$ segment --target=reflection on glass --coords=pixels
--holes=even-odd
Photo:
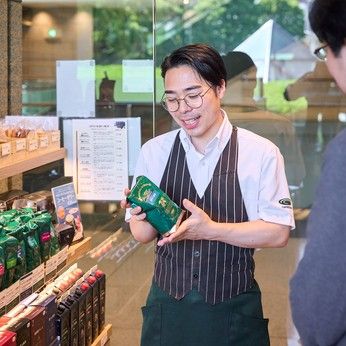
[[[270,140],[278,146],[285,159],[285,163],[287,179],[291,190],[295,191],[301,187],[305,176],[305,168],[300,148],[293,124],[290,119],[281,114],[277,114],[268,110],[263,109],[263,99],[259,98],[255,102],[254,94],[257,83],[256,75],[257,71],[256,67],[250,56],[243,52],[234,51],[229,53],[223,57],[226,67],[228,79],[226,92],[223,101],[223,107],[226,111],[233,125],[245,128]]]

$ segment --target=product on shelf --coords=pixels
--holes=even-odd
[[[48,296],[42,295],[43,296],[39,296],[36,300],[32,302],[31,306],[36,306],[43,307],[45,310],[45,319],[44,317],[45,325],[45,345],[50,345],[56,341],[57,337],[55,321],[57,310],[56,297],[57,296],[53,295]]]
[[[36,238],[36,231],[38,227],[36,223],[31,221],[29,221],[25,226],[24,224],[25,229],[23,231],[25,238],[24,238],[27,260],[27,268],[28,272],[30,272],[41,264],[41,258],[39,244]]]
[[[16,346],[16,335],[14,332],[7,330],[5,331],[1,331],[0,334],[0,345],[7,346]]]
[[[99,309],[100,311],[99,302],[99,284],[97,280],[94,275],[89,275],[86,279],[87,283],[91,286],[92,292],[92,332],[93,340],[95,340],[98,335],[100,330],[99,327]]]
[[[69,246],[72,244],[75,232],[75,228],[71,225],[67,224],[56,224],[55,227],[56,232],[58,237],[59,243],[61,247],[66,246],[66,245]]]
[[[13,190],[0,194],[0,211],[10,210],[12,207],[12,205],[16,199],[19,199],[28,194],[28,192],[21,190]]]
[[[3,277],[2,284],[2,289],[6,288],[15,282],[15,269],[17,264],[17,260],[18,240],[15,238],[6,234],[2,226],[0,224],[0,246],[3,250],[4,254],[5,266],[5,273]]]
[[[59,303],[57,310],[56,322],[57,332],[58,335],[60,339],[60,345],[63,346],[70,346],[70,335],[71,331],[70,320],[70,311],[63,303]]]
[[[24,195],[22,198],[17,199],[13,202],[12,207],[14,209],[21,209],[26,207],[30,207],[31,208],[35,211],[46,211],[52,214],[56,211],[54,206],[53,199],[51,191],[45,190],[41,190],[43,191],[39,191],[32,193]]]
[[[23,230],[24,230],[23,226],[21,226],[18,222],[14,221],[11,223],[7,224],[7,226],[3,228],[7,234],[7,235],[12,236],[18,240],[17,257],[17,263],[15,269],[15,281],[16,281],[22,277],[26,272],[27,274],[26,255],[24,238],[25,236]]]
[[[31,344],[31,335],[30,330],[31,332],[31,327],[30,320],[24,317],[20,317],[22,318],[15,318],[10,321],[6,330],[16,333],[16,343],[17,345],[26,346],[30,346]]]
[[[94,274],[99,284],[99,329],[100,331],[104,328],[105,324],[105,309],[106,289],[106,276],[101,270],[97,269]]]
[[[85,344],[86,346],[90,346],[92,344],[93,338],[92,328],[93,326],[93,313],[92,315],[93,304],[92,289],[90,285],[86,282],[84,280],[77,289],[75,293],[75,295],[81,299],[82,301],[85,300]]]
[[[30,320],[30,329],[31,341],[31,345],[40,346],[46,346],[45,343],[46,336],[45,323],[45,309],[44,307],[34,306],[29,306],[25,311],[24,309],[23,315]]]

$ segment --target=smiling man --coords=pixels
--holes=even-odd
[[[153,281],[143,313],[142,345],[269,345],[268,320],[263,318],[260,290],[255,280],[253,254],[255,248],[285,246],[294,223],[292,208],[284,168],[283,159],[277,147],[269,141],[249,131],[232,126],[227,115],[221,108],[221,100],[225,92],[226,70],[220,54],[208,45],[196,44],[177,49],[164,59],[161,68],[165,89],[161,102],[181,128],[159,136],[143,144],[134,176],[145,175],[160,187],[176,203],[187,211],[184,220],[173,234],[163,238],[147,221],[140,207],[128,209],[127,216],[133,236],[139,241],[145,243],[156,240],[156,255]],[[121,206],[130,207],[124,199]]]

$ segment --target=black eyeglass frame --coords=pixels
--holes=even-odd
[[[169,112],[176,112],[179,110],[181,101],[184,101],[187,106],[193,109],[197,109],[201,107],[203,104],[204,96],[208,93],[211,88],[212,90],[212,86],[211,86],[203,93],[201,92],[196,94],[190,93],[186,94],[183,98],[176,98],[173,100],[178,102],[177,103],[178,106],[176,110],[171,110],[166,106],[165,99],[167,95],[164,93],[161,99],[161,102],[160,102],[163,108],[167,110]],[[185,98],[189,96],[189,95],[200,96],[201,100],[201,104],[197,107],[193,107],[188,103],[186,102]]]
[[[315,49],[313,53],[314,53],[314,54],[318,59],[322,61],[326,61],[327,59],[327,55],[326,48],[328,45],[329,44],[325,44]]]

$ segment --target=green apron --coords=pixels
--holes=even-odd
[[[227,301],[214,305],[207,304],[199,293],[195,290],[191,291],[181,300],[177,300],[170,296],[153,283],[149,293],[146,306],[142,308],[143,322],[141,346],[227,346],[270,346],[268,331],[268,319],[263,319],[261,300],[261,293],[256,281],[253,288]]]

